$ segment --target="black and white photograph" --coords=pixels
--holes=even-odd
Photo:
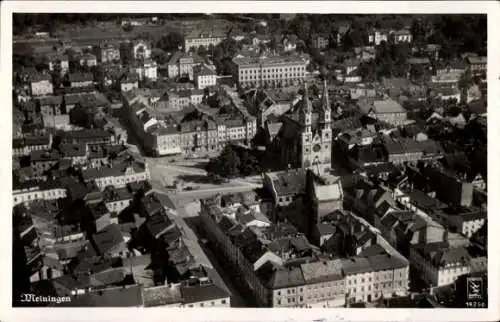
[[[488,170],[488,113],[498,105],[498,92],[488,92],[492,60],[487,57],[491,30],[489,13],[436,13],[430,5],[425,12],[388,13],[347,12],[325,9],[290,13],[290,8],[276,3],[273,11],[226,11],[221,1],[209,12],[200,12],[186,0],[183,12],[113,12],[113,1],[105,12],[71,11],[71,4],[56,11],[11,12],[8,60],[11,77],[2,73],[10,103],[3,108],[6,120],[4,154],[10,169],[2,169],[2,196],[10,189],[3,222],[12,292],[2,292],[13,308],[137,308],[194,309],[251,308],[354,309],[428,309],[499,310],[491,301],[488,283],[490,253],[488,249],[488,182],[499,181]]]

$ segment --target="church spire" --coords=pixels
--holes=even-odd
[[[322,99],[322,109],[325,110],[330,110],[331,108],[329,99],[327,83],[326,78],[324,81]]]
[[[302,108],[303,108],[305,113],[312,113],[312,104],[309,98],[308,91],[307,83],[304,83],[304,90],[303,103]]]

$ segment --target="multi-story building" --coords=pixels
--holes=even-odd
[[[110,144],[115,142],[115,137],[109,131],[93,129],[89,130],[85,129],[86,130],[60,131],[55,135],[59,137],[61,144],[69,143],[74,144],[78,143],[82,143],[90,145],[99,144]]]
[[[70,160],[72,165],[82,165],[86,164],[87,160],[87,155],[88,149],[87,145],[83,143],[71,144],[61,144],[59,147],[63,160],[64,159]]]
[[[327,48],[329,45],[329,39],[327,36],[323,36],[319,35],[320,36],[316,36],[313,41],[313,47],[321,50]]]
[[[144,40],[137,39],[132,41],[127,41],[120,44],[120,56],[121,60],[127,63],[130,63],[136,60],[140,60],[143,61],[151,58],[151,48],[150,43]]]
[[[77,57],[77,60],[80,66],[86,66],[90,67],[98,65],[97,64],[97,59],[96,55],[88,53],[84,54],[83,54]]]
[[[174,110],[180,110],[191,105],[197,105],[201,104],[204,95],[203,91],[194,89],[194,90],[171,91],[167,93],[168,101],[168,108]]]
[[[49,119],[62,114],[62,107],[63,97],[59,95],[55,95],[53,96],[45,96],[37,98],[38,105],[41,114],[44,119]]]
[[[139,76],[139,80],[147,79],[149,80],[156,81],[158,77],[157,72],[157,63],[154,61],[150,59],[146,59],[144,60],[137,60],[131,67],[131,72],[136,74]]]
[[[119,213],[130,205],[131,205],[133,199],[133,195],[132,195],[127,188],[119,188],[109,187],[102,192],[103,198],[102,198],[105,205],[109,212],[114,212]]]
[[[49,95],[53,94],[53,89],[52,80],[50,76],[51,75],[37,74],[32,76],[30,80],[31,86],[30,85],[31,90],[31,95],[34,96],[38,96]]]
[[[184,153],[187,154],[194,152],[207,152],[214,151],[218,149],[217,125],[215,121],[207,118],[203,118],[198,120],[183,121],[180,125],[180,142]]]
[[[389,33],[387,31],[383,30],[372,29],[369,33],[368,36],[368,40],[369,44],[372,44],[377,46],[381,44],[383,41],[386,42],[388,41],[388,35]]]
[[[468,274],[470,270],[471,257],[464,246],[455,247],[451,247],[447,241],[442,242],[432,243],[428,244],[422,243],[411,246],[409,259],[412,265],[420,275],[423,280],[431,287],[436,287],[453,284],[459,276]]]
[[[27,203],[32,202],[36,200],[52,200],[61,199],[65,198],[67,194],[67,190],[58,183],[50,182],[30,182],[30,181],[20,184],[15,184],[13,187],[13,206],[23,203]]]
[[[69,60],[67,55],[65,55],[58,53],[50,53],[46,55],[48,62],[50,71],[60,71],[61,75],[66,75],[69,70]]]
[[[458,232],[469,238],[484,226],[486,221],[487,215],[485,211],[478,209],[467,209],[462,212],[457,209],[456,210],[452,208],[451,210],[452,214],[447,214],[446,221],[450,228],[454,228]]]
[[[300,56],[276,56],[272,57],[248,58],[234,58],[233,62],[236,66],[234,78],[237,80],[238,84],[245,87],[250,86],[285,85],[296,83],[302,83],[306,76],[306,67],[307,63],[306,59]]]
[[[176,51],[172,56],[167,64],[167,72],[169,78],[183,77],[187,76],[190,80],[194,80],[193,73],[193,67],[204,63],[204,59],[196,54],[191,53],[185,53],[180,51]]]
[[[381,243],[378,253],[339,259],[331,259],[327,253],[319,255],[313,251],[306,238],[295,230],[293,226],[277,224],[259,225],[256,208],[251,205],[260,203],[249,195],[242,204],[238,200],[233,203],[225,201],[225,206],[221,208],[222,202],[218,197],[201,201],[201,217],[205,234],[225,259],[234,276],[245,284],[254,296],[257,306],[278,307],[342,307],[348,302],[373,302],[381,297],[406,296],[408,291],[409,273],[409,263],[391,247]]]
[[[131,91],[135,89],[139,88],[139,75],[138,75],[134,73],[128,73],[120,78],[120,90],[123,92]]]
[[[466,59],[467,64],[468,68],[473,74],[477,74],[486,72],[487,68],[487,57],[481,56],[468,56]]]
[[[44,150],[38,150],[30,152],[30,161],[32,173],[34,177],[40,177],[44,175],[46,171],[47,171],[58,162],[61,158],[60,154],[54,151],[47,150],[43,151]]]
[[[381,100],[379,99],[368,99],[360,100],[358,103],[360,109],[363,114],[373,119],[389,123],[390,124],[398,126],[400,125],[404,125],[407,119],[407,113],[405,109],[397,102],[387,97]]]
[[[193,68],[193,75],[194,81],[198,89],[202,90],[206,88],[206,87],[215,86],[217,82],[217,77],[216,72],[203,65],[200,65]]]
[[[31,136],[27,136],[20,138],[13,138],[13,156],[25,156],[29,155],[32,151],[43,150],[50,150],[52,143],[52,135],[51,134],[47,135]]]
[[[198,49],[201,45],[208,49],[210,45],[216,46],[220,43],[226,38],[226,34],[222,32],[218,31],[201,31],[195,29],[184,37],[184,51],[187,52],[191,51],[193,49]]]
[[[411,43],[413,39],[412,35],[410,30],[406,29],[402,29],[402,30],[395,31],[391,33],[391,36],[395,44],[402,43]]]
[[[71,85],[71,87],[76,88],[89,87],[93,86],[93,74],[91,73],[70,73],[68,79]]]
[[[96,56],[98,61],[101,63],[110,63],[121,60],[120,59],[120,52],[119,48],[112,44],[108,43],[104,43],[94,47],[94,52]]]
[[[85,182],[94,182],[102,191],[108,186],[113,186],[119,188],[124,187],[129,183],[138,182],[148,180],[150,180],[150,176],[149,169],[146,163],[136,161],[130,164],[126,163],[115,163],[108,167],[94,168],[86,169],[82,170],[82,177]]]

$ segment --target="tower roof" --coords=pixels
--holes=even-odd
[[[301,112],[308,113],[312,113],[313,110],[312,105],[312,104],[309,98],[307,84],[304,84],[304,93],[301,104],[300,108]]]
[[[321,105],[322,109],[327,110],[328,110],[331,108],[329,100],[327,82],[325,78],[324,82],[322,98],[322,103]]]

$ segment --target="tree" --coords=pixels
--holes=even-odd
[[[474,82],[472,73],[471,72],[468,68],[466,71],[466,72],[461,75],[458,85],[461,90],[467,89],[471,86],[472,86]]]
[[[248,152],[249,151],[244,150],[242,153],[241,158],[241,164],[240,171],[242,175],[246,176],[255,175],[261,173],[261,167],[257,158]]]
[[[198,55],[203,56],[205,56],[207,54],[207,50],[205,46],[204,45],[200,45],[198,48],[198,52],[197,50]]]
[[[212,44],[209,44],[208,49],[208,51],[207,49],[209,55],[213,55],[215,48],[216,47]]]
[[[151,57],[157,64],[162,65],[167,63],[168,61],[168,54],[163,50],[158,48],[154,48],[151,52]]]
[[[123,30],[128,33],[130,33],[134,28],[134,26],[130,24],[127,24],[123,26]]]
[[[157,47],[162,49],[167,52],[174,50],[176,50],[183,45],[183,38],[181,34],[177,32],[170,32],[165,36],[161,37],[157,44]]]
[[[210,159],[206,167],[206,171],[211,174],[219,175],[226,178],[230,178],[237,177],[240,173],[241,160],[236,152],[231,146],[227,146],[221,153],[219,157]]]
[[[79,126],[86,128],[91,128],[93,123],[92,116],[87,110],[78,104],[70,111],[69,115],[70,117],[70,123]]]

